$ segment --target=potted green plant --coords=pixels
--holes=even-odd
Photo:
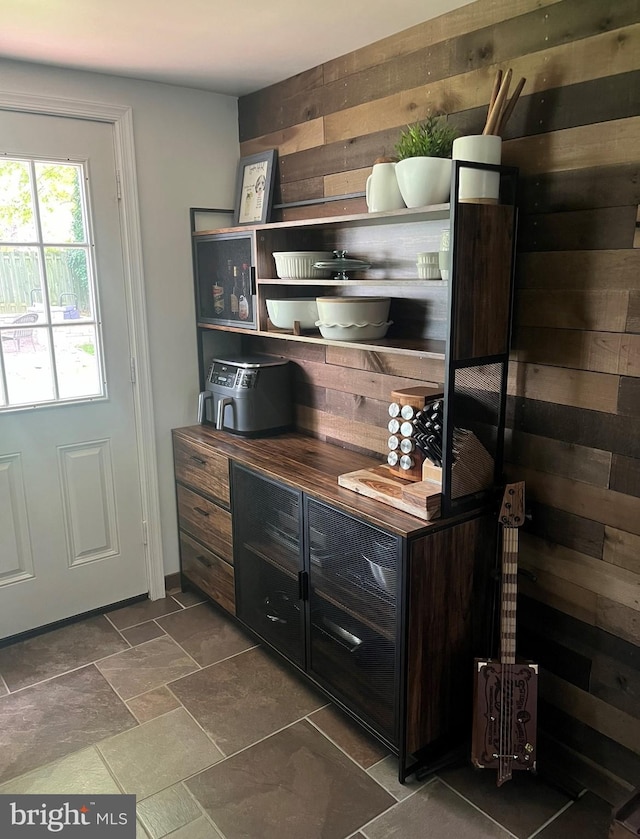
[[[427,205],[444,203],[449,201],[451,172],[451,158],[453,143],[458,135],[456,128],[448,123],[445,115],[431,115],[426,120],[408,126],[402,132],[395,148],[398,159],[396,174],[399,188],[406,205],[413,208]]]

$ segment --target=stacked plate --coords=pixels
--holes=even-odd
[[[390,304],[390,298],[377,297],[320,297],[316,298],[319,319],[316,323],[323,337],[328,339],[352,341],[373,340],[384,337],[391,323],[388,319]]]

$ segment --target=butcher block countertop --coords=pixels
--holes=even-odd
[[[211,447],[219,454],[226,456],[238,463],[256,470],[266,476],[309,494],[319,501],[323,501],[380,528],[406,538],[421,536],[473,516],[469,514],[448,519],[425,521],[339,486],[338,476],[347,472],[380,466],[383,458],[375,459],[298,433],[287,433],[271,437],[243,438],[202,424],[172,430],[174,436],[196,445]]]

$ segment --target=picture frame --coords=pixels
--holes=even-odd
[[[269,222],[273,199],[277,151],[272,149],[241,158],[239,162],[236,181],[236,198],[235,203],[234,226],[263,224]]]

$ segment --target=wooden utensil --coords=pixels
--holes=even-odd
[[[519,81],[512,96],[505,107],[495,132],[497,135],[502,135],[505,129],[507,122],[512,114],[518,99],[526,82],[526,78],[522,77]]]
[[[512,75],[511,67],[506,73],[502,79],[499,91],[492,109],[488,116],[487,122],[483,131],[483,135],[491,134],[495,134],[505,103],[507,99]]]

